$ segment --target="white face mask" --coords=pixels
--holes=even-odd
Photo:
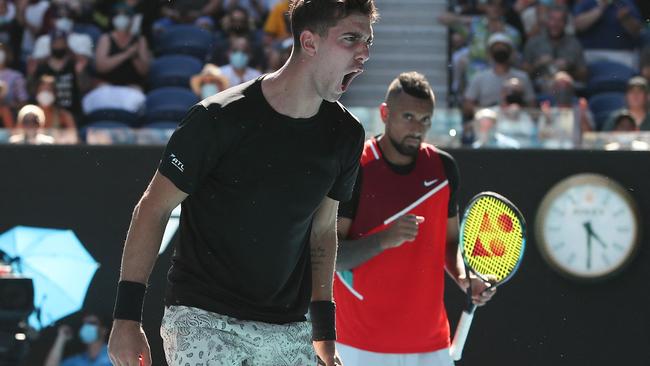
[[[129,25],[131,20],[129,16],[122,14],[120,14],[113,17],[112,22],[113,25],[116,30],[120,30],[121,31],[126,29]]]
[[[55,98],[54,94],[50,91],[45,90],[47,91],[42,91],[37,94],[36,98],[39,105],[43,106],[48,107],[52,105],[55,99]]]
[[[67,33],[71,32],[73,28],[74,24],[74,22],[69,18],[60,18],[55,21],[55,25],[56,29]]]

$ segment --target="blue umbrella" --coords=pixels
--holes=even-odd
[[[34,299],[36,311],[29,317],[29,324],[37,329],[48,326],[60,319],[81,309],[90,283],[99,265],[86,250],[72,230],[66,230],[17,226],[0,235],[0,250],[4,252],[18,273],[33,280],[34,288]]]

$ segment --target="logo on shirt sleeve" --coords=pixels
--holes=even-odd
[[[170,154],[171,164],[175,166],[176,168],[182,172],[184,172],[184,164],[177,158],[175,154],[171,153],[173,154]]]

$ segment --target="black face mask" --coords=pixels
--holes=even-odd
[[[556,104],[564,106],[567,105],[572,105],[574,100],[574,91],[570,88],[561,88],[556,90],[555,89],[554,95],[556,103]]]
[[[52,57],[59,59],[63,58],[66,55],[67,51],[67,50],[63,48],[59,49],[52,49],[51,52]]]
[[[513,93],[506,96],[506,103],[510,105],[511,104],[523,105],[524,103],[524,98],[522,94],[520,93]]]
[[[497,49],[492,52],[492,57],[494,61],[500,64],[504,64],[508,62],[510,58],[511,54],[511,51],[506,49]]]

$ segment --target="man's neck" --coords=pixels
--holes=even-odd
[[[388,137],[385,134],[378,138],[378,143],[382,153],[383,157],[391,164],[401,166],[405,166],[413,163],[414,157],[412,156],[404,155],[397,151],[393,145]]]
[[[510,69],[510,65],[508,64],[503,64],[495,63],[494,66],[494,72],[498,75],[502,75],[508,73],[508,72]]]
[[[87,348],[87,353],[89,357],[89,358],[93,360],[97,358],[102,350],[104,345],[104,342],[100,340],[101,341],[94,342],[88,345]]]
[[[294,118],[306,118],[314,116],[318,111],[323,100],[317,93],[310,77],[308,66],[299,64],[303,61],[297,60],[295,61],[290,61],[277,71],[270,74],[263,79],[262,84],[262,91],[269,104],[279,113]]]

